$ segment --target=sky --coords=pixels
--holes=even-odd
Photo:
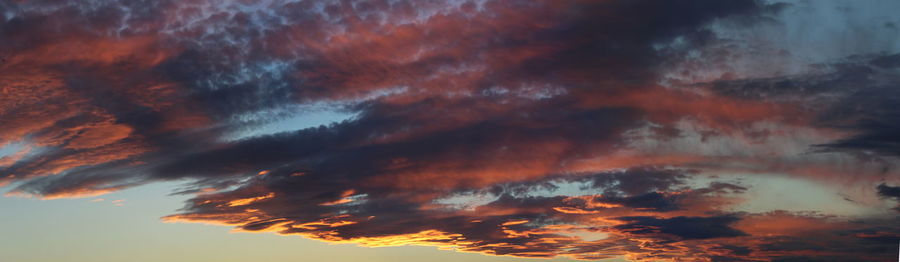
[[[0,0],[0,193],[0,261],[27,262],[72,261],[682,261],[896,261],[900,232],[900,24],[899,1],[717,0],[471,0],[422,1],[200,0]]]

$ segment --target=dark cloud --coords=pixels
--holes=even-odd
[[[738,217],[689,217],[657,218],[649,217],[619,218],[617,214],[627,214],[631,211],[668,213],[677,205],[663,196],[675,192],[649,194],[625,198],[588,197],[588,202],[579,202],[565,196],[516,196],[504,194],[489,202],[468,210],[433,202],[434,197],[423,198],[423,192],[366,186],[332,177],[326,180],[313,173],[282,173],[275,171],[259,177],[236,190],[202,195],[192,200],[184,213],[167,217],[171,221],[203,222],[232,224],[248,231],[271,230],[286,234],[297,234],[326,241],[351,242],[367,239],[359,244],[380,246],[400,243],[445,246],[462,250],[528,257],[549,257],[566,254],[582,257],[587,257],[598,248],[614,246],[625,240],[617,235],[650,234],[646,227],[660,227],[663,234],[672,234],[684,239],[695,239],[744,235],[728,225],[737,221]],[[602,230],[603,226],[584,223],[586,217],[622,220],[629,223]],[[573,233],[598,235],[598,240],[587,240]],[[590,207],[601,202],[620,205],[606,208]],[[580,252],[566,253],[568,249],[584,249]],[[694,197],[716,198],[716,195],[699,195]],[[591,212],[575,212],[578,207]],[[621,252],[610,248],[610,255]],[[616,235],[603,238],[602,234]]]
[[[897,201],[900,201],[900,187],[889,186],[883,183],[877,186],[877,193],[879,197],[893,199]],[[899,205],[893,209],[899,211],[900,211],[900,204],[898,204]]]
[[[900,199],[900,187],[889,186],[885,184],[880,184],[877,188],[878,195],[882,197]]]
[[[669,190],[676,186],[682,185],[686,177],[687,177],[683,171],[662,169],[647,167],[631,168],[622,172],[612,173],[608,173],[591,177],[589,180],[593,187],[600,188],[605,188],[610,187],[623,193],[629,195],[635,195],[649,192]]]
[[[609,204],[616,204],[639,209],[648,209],[658,211],[670,211],[678,208],[676,201],[671,197],[655,192],[631,197],[616,197],[604,196],[593,199],[593,201]]]
[[[900,137],[896,137],[897,124],[900,119],[900,111],[891,105],[900,102],[900,96],[895,85],[900,79],[900,68],[896,65],[900,55],[894,54],[882,54],[851,58],[847,61],[824,66],[823,73],[814,73],[806,75],[716,82],[712,85],[716,91],[726,95],[755,100],[765,99],[791,101],[801,103],[812,114],[816,115],[815,124],[855,133],[849,137],[820,145],[821,150],[839,150],[869,152],[890,156],[898,156]]]
[[[660,233],[673,235],[685,239],[700,239],[724,237],[734,237],[747,235],[745,233],[731,227],[729,225],[739,220],[739,218],[730,216],[719,216],[717,217],[678,217],[663,219],[652,217],[623,217],[617,219],[627,222],[627,224],[616,226],[619,229],[634,234],[653,234]]]

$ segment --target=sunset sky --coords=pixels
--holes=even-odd
[[[0,193],[0,262],[479,261],[897,261],[900,235],[900,1],[892,0],[528,0],[333,0],[0,0]]]

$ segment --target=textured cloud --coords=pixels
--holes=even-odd
[[[757,261],[827,259],[889,261],[898,236],[896,205],[898,141],[898,41],[884,35],[899,23],[868,6],[742,1],[254,1],[206,0],[176,1],[12,1],[0,2],[0,141],[0,185],[9,185],[8,195],[57,198],[94,196],[158,181],[183,181],[177,193],[194,195],[181,212],[165,217],[165,221],[222,224],[243,232],[271,232],[366,246],[426,245],[469,252],[526,257],[565,256],[582,259]],[[314,108],[352,115],[327,125],[268,134],[256,132],[261,126],[303,114],[297,108]],[[768,37],[793,30],[822,15],[854,22],[822,25],[829,30],[809,31],[808,38],[840,46],[816,46],[821,56],[802,47],[809,40]],[[783,195],[785,203],[766,203],[768,189],[757,185],[781,179],[803,181]],[[826,210],[814,191],[847,201]],[[847,30],[864,30],[855,41],[846,41]]]

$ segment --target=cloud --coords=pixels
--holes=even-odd
[[[867,254],[875,261],[888,254],[887,249],[860,250],[861,244],[895,237],[878,196],[890,198],[897,171],[896,115],[897,54],[880,33],[859,34],[874,41],[856,50],[830,49],[828,57],[802,61],[795,39],[758,40],[753,36],[794,28],[810,17],[832,15],[849,19],[868,14],[824,11],[792,18],[789,14],[810,6],[756,1],[492,1],[234,1],[226,0],[148,1],[99,0],[83,2],[30,1],[0,2],[0,34],[5,40],[0,45],[0,144],[21,143],[29,149],[0,158],[0,184],[12,184],[9,195],[49,198],[90,197],[159,181],[185,181],[175,194],[193,194],[181,213],[165,216],[165,221],[222,224],[241,232],[271,232],[366,246],[429,245],[470,252],[524,257],[623,258],[647,261],[683,257],[728,261],[792,259]],[[737,212],[753,209],[752,182],[788,177],[823,186],[822,191],[846,196],[863,211],[856,217],[831,218],[829,214]],[[319,105],[351,116],[318,126],[257,133],[258,128],[283,120],[285,112]],[[769,65],[777,58],[800,66],[757,70],[757,58]],[[780,48],[800,55],[759,56]],[[872,228],[852,224],[853,219],[875,222]],[[816,31],[813,36],[827,38],[842,34]],[[833,242],[848,247],[827,253]],[[775,223],[787,223],[797,228],[779,228]]]
[[[685,239],[701,239],[723,237],[733,237],[746,235],[746,234],[729,226],[729,224],[736,222],[739,218],[724,216],[717,217],[677,217],[666,219],[659,219],[651,217],[623,217],[619,219],[628,223],[616,226],[617,229],[633,234],[645,234],[660,233],[673,235]]]
[[[897,187],[889,186],[885,184],[879,184],[877,188],[878,195],[887,198],[900,198],[900,187]]]
[[[295,234],[330,242],[353,243],[369,246],[384,246],[409,244],[440,246],[459,250],[528,257],[550,257],[560,255],[587,257],[597,250],[567,251],[573,249],[589,249],[617,245],[630,235],[644,233],[633,230],[641,221],[648,225],[665,227],[663,233],[672,233],[688,239],[705,238],[708,231],[701,231],[691,235],[685,232],[716,224],[729,228],[714,236],[732,237],[741,235],[726,225],[738,221],[738,217],[708,217],[636,218],[630,224],[617,221],[631,220],[620,216],[624,214],[659,214],[665,216],[672,210],[654,207],[646,195],[617,199],[603,199],[599,201],[625,203],[619,206],[595,205],[574,201],[566,196],[515,196],[503,193],[493,200],[470,210],[437,204],[417,191],[422,189],[405,190],[354,185],[353,190],[333,190],[353,185],[351,181],[340,184],[325,184],[314,174],[296,176],[272,171],[257,178],[251,183],[235,190],[201,195],[192,200],[185,213],[169,216],[166,220],[234,225],[242,231],[272,231],[284,234]],[[720,195],[701,188],[696,191],[695,199],[716,198]],[[624,254],[621,250],[611,250],[609,255]],[[591,212],[565,212],[586,209],[591,208]],[[597,235],[598,239],[586,238],[584,234]],[[686,197],[677,201],[695,202]],[[678,194],[672,192],[655,194]]]
[[[877,186],[877,192],[879,197],[897,200],[898,201],[900,201],[900,187],[896,187],[885,185],[887,184],[882,183]],[[895,207],[894,210],[900,211],[900,204],[898,204],[898,207]]]

